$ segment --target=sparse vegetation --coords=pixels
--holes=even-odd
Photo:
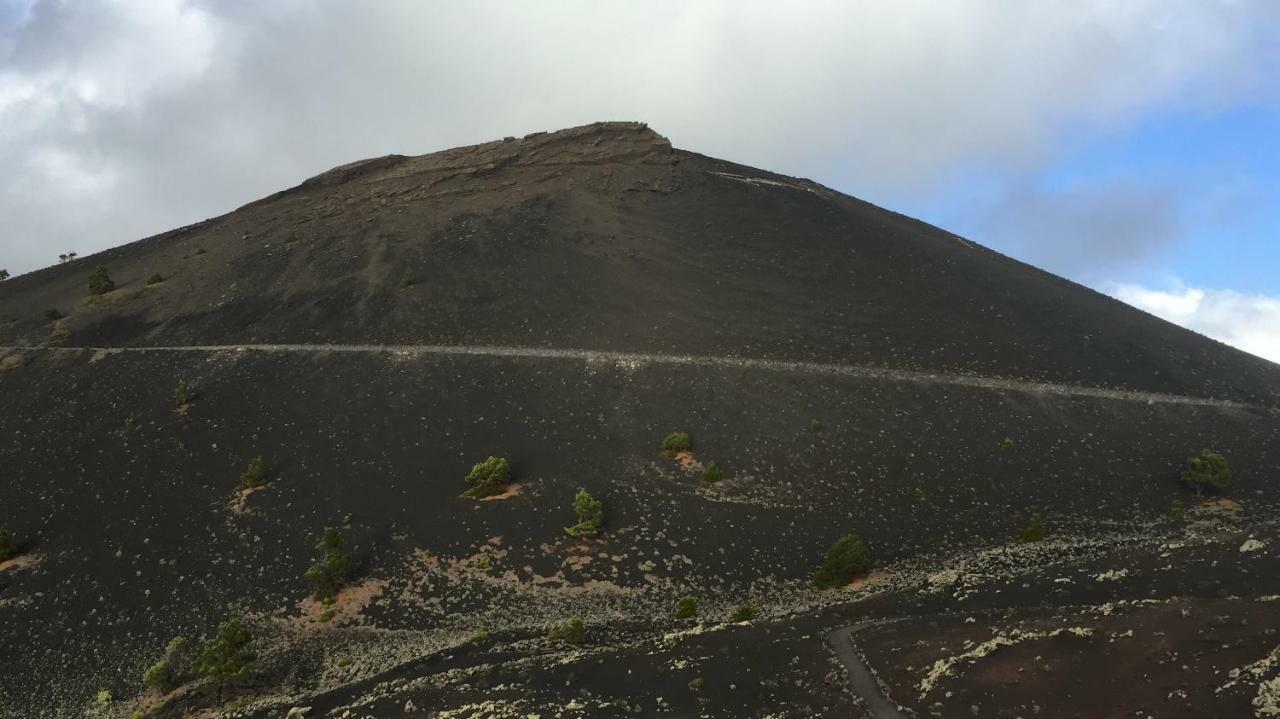
[[[914,491],[914,497],[917,503],[921,503],[922,504],[927,503],[928,499],[926,494],[922,488],[917,487]]]
[[[1036,512],[1031,515],[1028,526],[1021,531],[1021,538],[1023,542],[1031,543],[1043,541],[1046,535],[1046,526],[1040,513]]]
[[[706,466],[701,476],[702,481],[709,484],[713,484],[719,482],[722,478],[722,472],[715,461],[711,461]]]
[[[316,548],[322,552],[322,558],[307,570],[304,576],[314,587],[313,598],[326,604],[334,602],[339,592],[345,584],[350,564],[350,556],[344,551],[345,539],[338,529],[330,527],[325,529],[321,539]]]
[[[0,562],[7,561],[18,555],[18,545],[15,537],[9,529],[0,527]]]
[[[555,641],[561,641],[570,644],[581,644],[585,639],[585,625],[581,619],[575,617],[552,629],[548,635],[550,640]]]
[[[864,541],[857,534],[850,534],[839,539],[826,551],[823,562],[814,575],[814,583],[819,588],[833,588],[848,585],[855,577],[868,572],[872,565],[869,551]]]
[[[1000,444],[1000,449],[1005,451],[1012,450],[1015,445],[1014,441],[1010,437],[1005,437]]]
[[[737,605],[731,612],[730,620],[734,622],[744,622],[754,620],[758,613],[760,608],[758,603],[752,601]]]
[[[162,692],[181,682],[183,675],[189,670],[192,659],[189,644],[181,637],[175,637],[167,646],[162,658],[145,670],[142,676],[143,686]]]
[[[164,281],[165,279],[160,273],[156,272],[149,276],[146,281],[147,286],[158,284]]]
[[[103,295],[115,289],[115,285],[104,266],[98,265],[90,275],[88,281],[88,286],[89,290],[92,295]]]
[[[584,489],[580,489],[575,496],[573,503],[573,508],[579,520],[575,525],[565,528],[565,532],[572,537],[593,536],[598,533],[603,521],[603,508],[602,503],[594,498]]]
[[[252,665],[257,655],[249,648],[254,636],[237,620],[230,620],[220,624],[216,636],[205,643],[200,655],[194,663],[194,669],[200,675],[222,683],[247,677],[252,670]]]
[[[485,553],[475,561],[475,568],[482,571],[487,571],[491,569],[493,565],[491,557]]]
[[[55,308],[51,308],[44,311],[44,317],[47,321],[54,322],[65,317],[65,315],[59,310]]]
[[[686,596],[679,599],[676,604],[674,612],[675,618],[679,620],[694,618],[697,614],[697,603],[695,598],[691,596]]]
[[[399,289],[404,290],[412,287],[416,285],[416,280],[411,277],[405,277],[401,279],[399,285]]]
[[[664,455],[670,458],[674,458],[679,452],[691,450],[691,437],[686,432],[673,432],[665,437],[661,445]]]
[[[473,644],[480,643],[487,641],[489,637],[489,633],[487,629],[483,627],[477,627],[469,637],[468,641]]]
[[[821,431],[822,427],[821,422],[815,418],[811,420],[810,425],[810,429],[816,432]]]
[[[202,255],[207,253],[206,249],[202,247],[198,247],[193,253],[195,255]]]
[[[498,493],[502,487],[509,483],[511,474],[509,463],[505,458],[489,456],[484,461],[473,466],[465,481],[469,488],[464,492],[465,496],[473,498],[480,498]]]
[[[1185,502],[1180,498],[1175,498],[1172,503],[1170,511],[1170,518],[1176,522],[1182,522],[1185,518]]]
[[[266,482],[266,473],[264,460],[262,455],[251,459],[245,471],[241,474],[239,482],[237,486],[237,490],[246,490],[265,486]]]
[[[59,263],[64,264],[72,261],[77,258],[78,254],[77,252],[72,251],[65,253],[59,255]]]
[[[1219,453],[1206,449],[1199,455],[1193,456],[1188,458],[1180,476],[1182,483],[1195,491],[1198,498],[1203,495],[1205,490],[1216,492],[1224,491],[1230,482],[1231,474],[1226,458]]]
[[[176,386],[174,392],[174,399],[175,405],[179,408],[183,407],[189,404],[190,396],[190,389],[186,382],[180,380]]]

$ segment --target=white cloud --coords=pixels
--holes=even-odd
[[[1280,5],[1266,0],[1046,0],[1042,2],[887,0],[883,2],[610,2],[567,0],[558,3],[295,0],[261,3],[184,0],[40,0],[27,12],[22,0],[20,19],[0,26],[0,216],[5,218],[0,263],[19,271],[43,264],[71,246],[85,253],[228,210],[338,164],[390,152],[417,154],[466,143],[607,119],[644,119],[680,147],[793,174],[849,177],[858,193],[902,193],[929,186],[972,164],[1020,174],[1050,161],[1067,126],[1076,134],[1122,129],[1161,109],[1207,110],[1268,94]],[[65,189],[39,157],[76,156],[79,176],[112,179]]]
[[[1280,297],[1244,294],[1229,290],[1199,288],[1179,286],[1169,290],[1157,290],[1134,284],[1111,284],[1106,291],[1118,299],[1157,316],[1261,357],[1280,363]]]

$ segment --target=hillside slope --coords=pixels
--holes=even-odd
[[[38,344],[49,335],[48,307],[62,311],[72,346],[209,345],[244,343],[362,343],[528,346],[805,360],[1130,388],[1273,405],[1280,397],[1280,368],[1159,320],[1075,284],[996,254],[968,240],[807,182],[681,151],[641,124],[609,123],[414,157],[393,156],[346,165],[218,218],[0,283],[0,343]],[[87,273],[101,263],[120,288],[98,304],[85,305]],[[153,272],[168,278],[158,286],[144,285]]]
[[[809,183],[679,151],[639,124],[604,124],[411,158],[387,157],[338,168],[222,217],[0,284],[0,526],[14,531],[21,554],[0,567],[0,717],[283,717],[291,707],[313,707],[310,717],[861,716],[892,701],[927,716],[1109,716],[1106,701],[1047,668],[1088,662],[1130,716],[1159,699],[1172,716],[1240,715],[1280,669],[1267,664],[1220,689],[1229,671],[1267,657],[1275,630],[1267,605],[1279,594],[1280,369],[944,232]],[[249,676],[219,688],[186,674],[159,693],[140,681],[175,635],[198,644],[231,617],[250,628],[257,659]],[[305,576],[325,527],[338,529],[351,554],[350,580],[330,607],[313,602]],[[843,588],[816,590],[811,575],[832,542],[853,531],[868,542],[877,570]],[[1177,481],[1186,457],[1207,447],[1223,452],[1234,471],[1227,497],[1197,497]],[[495,501],[462,497],[467,470],[490,454],[510,459],[513,484]],[[579,488],[604,502],[602,533],[585,539],[567,536]],[[574,616],[586,622],[581,645],[548,639],[548,630]],[[1015,541],[1033,513],[1044,515],[1051,539],[1041,546]],[[659,444],[676,429],[693,435],[689,454],[665,457]],[[118,288],[90,297],[87,272],[103,264]],[[263,457],[265,487],[236,488],[252,458]],[[697,618],[676,620],[671,610],[680,596],[697,598]],[[1153,675],[1152,664],[1192,656],[1184,673]],[[997,637],[1014,652],[972,655]],[[702,481],[713,460],[724,479]],[[754,603],[755,621],[733,619]]]

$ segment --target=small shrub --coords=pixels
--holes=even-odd
[[[756,602],[748,602],[736,606],[732,611],[730,615],[730,620],[734,622],[744,622],[753,620],[758,614],[760,607]]]
[[[482,555],[476,560],[475,565],[476,569],[483,571],[487,571],[491,569],[493,565],[492,560],[488,555]]]
[[[487,641],[489,637],[489,633],[485,627],[477,627],[469,637],[468,641],[473,644],[480,643]]]
[[[247,677],[252,670],[252,665],[257,655],[249,648],[254,636],[235,619],[220,623],[218,631],[214,638],[205,643],[200,655],[194,663],[194,669],[200,675],[221,683]]]
[[[695,598],[691,596],[686,596],[679,599],[675,606],[674,615],[676,619],[681,620],[693,618],[697,615],[697,603]]]
[[[326,604],[332,603],[341,589],[345,585],[351,558],[344,552],[345,540],[339,529],[330,527],[325,529],[321,539],[316,548],[322,552],[322,558],[305,572],[305,578],[314,585],[314,598]]]
[[[709,484],[713,484],[719,482],[722,478],[722,472],[715,461],[711,461],[706,466],[701,476],[702,481]]]
[[[579,618],[575,617],[560,625],[552,629],[548,636],[553,641],[562,641],[569,644],[581,644],[585,639],[585,627],[583,621]]]
[[[236,489],[243,490],[252,489],[266,485],[266,474],[264,460],[261,455],[250,460],[245,472],[241,474],[239,483]]]
[[[181,637],[175,637],[167,646],[163,657],[145,671],[142,676],[142,682],[145,687],[157,690],[162,692],[179,683],[185,673],[189,670],[191,662],[190,649],[188,643]]]
[[[115,285],[104,266],[98,265],[90,275],[88,281],[88,287],[92,295],[103,295],[115,289]]]
[[[674,458],[679,452],[691,450],[691,440],[689,434],[682,432],[671,432],[662,442],[662,448],[664,455],[670,458]]]
[[[705,686],[705,679],[698,677],[689,682],[688,685],[689,690],[693,692],[701,692]]]
[[[100,706],[104,706],[110,704],[113,700],[113,696],[109,690],[104,689],[97,692],[95,699],[95,703]]]
[[[1172,503],[1170,511],[1170,518],[1176,522],[1182,522],[1185,518],[1185,502],[1180,498],[1175,498]]]
[[[811,419],[810,425],[810,429],[816,432],[822,430],[822,425],[819,420],[815,418],[816,419]]]
[[[195,255],[202,255],[207,253],[206,249],[202,247],[198,247],[193,253]]]
[[[65,315],[59,310],[55,308],[51,308],[44,311],[44,317],[47,321],[54,322],[65,317]]]
[[[927,503],[927,496],[922,488],[917,487],[914,491],[914,497],[917,503]]]
[[[1199,455],[1188,458],[1180,476],[1182,483],[1196,491],[1197,497],[1201,496],[1206,489],[1215,492],[1224,490],[1230,482],[1231,473],[1225,458],[1219,453],[1206,449]]]
[[[575,496],[573,503],[573,508],[579,520],[575,525],[565,528],[565,532],[572,537],[592,536],[597,534],[603,521],[603,508],[602,503],[594,498],[584,489],[580,489]]]
[[[814,582],[817,587],[825,589],[844,586],[848,584],[857,576],[865,573],[870,569],[872,564],[868,548],[862,539],[857,534],[850,534],[839,539],[826,551],[823,562],[814,575]]]
[[[415,278],[409,277],[403,277],[399,284],[399,289],[404,290],[415,286],[416,282]]]
[[[1031,543],[1043,541],[1046,535],[1046,526],[1040,513],[1035,511],[1032,515],[1026,528],[1021,531],[1021,538],[1023,542]]]
[[[165,279],[160,273],[156,272],[151,275],[147,278],[146,283],[148,286],[158,284],[164,281]]]
[[[9,271],[6,269],[0,269],[0,281],[7,280],[11,276]]]
[[[331,607],[322,611],[318,617],[318,623],[329,623],[335,615],[335,610]]]
[[[189,387],[185,381],[179,381],[174,390],[174,401],[176,406],[180,408],[185,406],[189,403],[190,395]]]
[[[498,493],[502,487],[510,482],[510,469],[508,461],[504,458],[489,456],[484,461],[473,466],[465,481],[469,488],[464,495],[473,498],[480,498]]]
[[[1015,445],[1014,441],[1011,438],[1007,437],[1000,442],[1000,448],[1005,451],[1012,450]]]
[[[0,527],[0,562],[7,561],[18,555],[18,545],[15,537],[9,529]]]

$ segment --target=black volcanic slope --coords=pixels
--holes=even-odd
[[[680,150],[643,125],[615,123],[480,145],[419,157],[390,156],[347,165],[215,219],[0,284],[0,341],[38,344],[49,332],[44,309],[76,310],[65,324],[75,345],[203,345],[241,343],[343,343],[509,345],[812,360],[1122,387],[1273,404],[1280,395],[1280,369],[948,233],[816,185]],[[87,270],[105,264],[129,300],[83,308]],[[155,271],[170,279],[162,290],[146,292],[144,282]],[[398,289],[406,277],[416,282],[411,292]]]
[[[0,567],[0,717],[281,717],[293,706],[327,717],[861,716],[868,677],[846,679],[848,627],[894,703],[931,716],[1112,716],[1160,707],[1159,716],[1237,716],[1263,705],[1280,661],[1255,666],[1274,646],[1280,555],[1276,526],[1280,369],[950,234],[809,183],[677,150],[641,124],[609,123],[410,158],[394,156],[347,165],[218,218],[0,284],[0,525],[16,532],[23,554]],[[259,659],[251,677],[222,689],[186,682],[166,696],[143,690],[139,676],[176,634],[197,642],[230,616],[251,626]],[[324,526],[342,527],[355,560],[351,584],[325,619],[302,578]],[[817,592],[808,577],[827,546],[850,531],[865,537],[879,568],[867,585]],[[1229,496],[1200,504],[1176,482],[1184,458],[1209,446],[1226,454],[1235,473]],[[467,469],[489,454],[509,456],[518,491],[496,502],[460,498]],[[578,487],[605,502],[604,532],[594,541],[566,537]],[[1109,681],[1114,706],[1074,684],[1065,666],[1085,661]],[[574,615],[587,621],[587,642],[576,647],[546,640],[547,628]],[[1010,545],[1033,511],[1045,515],[1052,539],[1043,546]],[[249,494],[234,487],[253,456],[265,457],[269,485]],[[657,450],[672,429],[693,434],[693,455],[675,462]],[[94,265],[107,267],[118,289],[91,298],[85,282]],[[699,599],[697,622],[675,622],[670,608],[684,594]],[[725,622],[733,606],[754,600],[761,612],[752,624]],[[701,483],[697,468],[713,459],[725,472],[719,485]],[[178,382],[190,386],[190,403],[174,407]]]

